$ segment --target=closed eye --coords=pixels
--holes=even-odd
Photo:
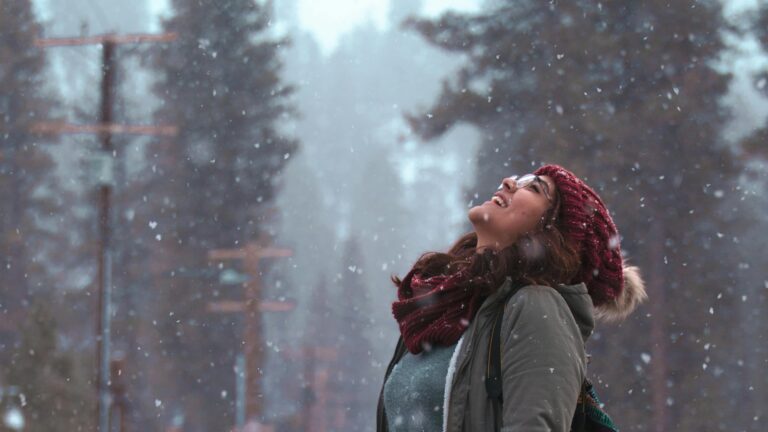
[[[549,189],[548,185],[542,181],[541,182],[537,181],[538,182],[534,182],[535,189],[537,193],[541,193],[542,187],[544,188],[545,194],[546,196],[546,193]]]

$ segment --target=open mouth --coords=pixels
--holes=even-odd
[[[495,203],[497,205],[502,208],[506,208],[507,207],[507,203],[501,198],[498,196],[493,196],[491,199],[491,201]]]

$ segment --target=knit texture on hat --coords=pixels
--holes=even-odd
[[[571,172],[558,165],[545,165],[536,170],[533,174],[550,176],[557,186],[560,199],[560,208],[557,217],[559,226],[565,238],[575,246],[580,256],[581,266],[578,273],[570,283],[585,283],[597,311],[598,316],[609,319],[620,319],[625,317],[646,297],[644,284],[637,268],[633,266],[624,267],[620,246],[620,235],[605,205],[597,193]]]

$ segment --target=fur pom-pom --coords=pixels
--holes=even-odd
[[[624,319],[633,312],[638,305],[647,299],[647,295],[644,282],[640,274],[639,268],[635,266],[625,266],[623,269],[623,289],[620,295],[615,299],[599,306],[595,308],[595,317],[603,321],[611,322],[620,321]]]

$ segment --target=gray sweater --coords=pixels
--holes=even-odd
[[[456,345],[446,346],[433,346],[430,351],[424,351],[415,355],[408,351],[395,366],[384,385],[384,402],[389,432],[438,432],[442,430],[444,393],[447,372],[450,360]]]

